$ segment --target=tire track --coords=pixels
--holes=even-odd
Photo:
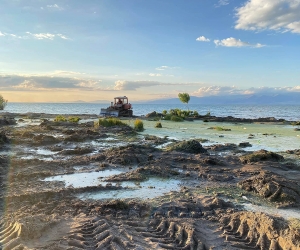
[[[22,230],[21,224],[20,224],[16,222],[3,222],[1,223],[0,232],[0,248],[3,250],[9,250],[14,248],[20,246],[20,249],[22,249],[20,245],[20,238]]]
[[[294,250],[300,249],[299,238],[300,240],[300,231],[289,227],[288,223],[282,219],[273,217],[262,213],[244,212],[237,212],[230,216],[223,217],[221,221],[224,226],[220,229],[224,230],[223,234],[227,242],[231,242],[231,245],[240,249],[250,249],[273,250],[289,249]]]
[[[75,247],[81,249],[99,250],[106,249],[112,249],[121,250],[132,249],[136,246],[130,242],[130,235],[122,230],[119,229],[115,224],[109,223],[106,219],[98,217],[94,219],[87,222],[79,228],[74,230],[68,238],[68,246]]]

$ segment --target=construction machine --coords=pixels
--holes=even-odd
[[[111,102],[111,106],[105,109],[101,109],[100,114],[100,116],[104,116],[121,117],[132,117],[133,113],[132,109],[132,105],[128,102],[128,98],[126,96],[123,96],[119,97],[114,97],[114,102]]]

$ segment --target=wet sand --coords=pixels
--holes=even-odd
[[[69,122],[57,123],[53,122],[54,115],[40,114],[6,114],[7,123],[1,126],[0,176],[1,191],[0,246],[4,249],[270,249],[300,249],[300,143],[299,132],[291,124],[280,121],[246,122],[224,122],[198,120],[180,123],[161,121],[162,129],[155,128],[156,121],[143,118],[145,131],[137,133],[132,128],[134,119],[123,119],[130,126],[105,128],[94,126],[97,117],[84,115],[78,124]]]

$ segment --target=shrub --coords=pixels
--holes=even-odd
[[[163,110],[162,113],[164,115],[168,114],[167,113],[167,110]]]
[[[143,131],[144,129],[144,125],[142,121],[143,120],[137,119],[136,119],[134,123],[134,129],[137,131]]]
[[[115,118],[100,118],[98,122],[98,125],[101,126],[105,127],[120,126],[126,126],[128,125],[120,120],[121,119]]]
[[[59,115],[55,117],[54,122],[66,122],[67,120],[67,118],[63,117],[65,116]]]
[[[179,93],[178,96],[180,100],[182,103],[186,103],[187,105],[188,108],[188,103],[190,100],[190,95],[187,93]]]
[[[70,122],[74,122],[75,123],[79,122],[80,119],[81,121],[81,118],[77,117],[69,117],[68,120]]]
[[[182,122],[183,120],[183,118],[176,116],[173,115],[173,117],[172,115],[170,120],[176,122]]]
[[[162,126],[161,122],[157,122],[155,126],[155,128],[162,128]]]
[[[164,117],[165,120],[171,120],[172,115],[170,114],[166,114]]]
[[[5,106],[6,106],[8,101],[4,99],[2,95],[0,95],[0,110],[4,110]]]
[[[199,113],[196,111],[194,111],[193,114],[195,116],[199,116]]]

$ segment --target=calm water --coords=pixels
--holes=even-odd
[[[206,105],[197,105],[189,105],[189,109],[198,111],[201,116],[209,112],[215,116],[229,116],[245,118],[274,117],[278,119],[280,118],[288,120],[300,120],[300,105]],[[62,114],[99,114],[101,108],[105,108],[110,104],[81,103],[8,103],[4,111],[15,113],[23,113],[32,112],[39,113]],[[159,112],[176,108],[186,109],[185,105],[166,104],[162,105],[158,104],[133,104],[133,109],[134,115],[145,115],[153,111]]]

